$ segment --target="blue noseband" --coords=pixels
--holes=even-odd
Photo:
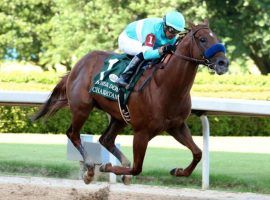
[[[224,45],[220,43],[216,43],[218,44],[215,44],[209,48],[204,52],[204,56],[207,60],[208,59],[214,56],[216,53],[221,52],[226,53],[226,50]]]

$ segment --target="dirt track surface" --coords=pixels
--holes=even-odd
[[[223,200],[270,200],[270,195],[262,195],[250,193],[231,193],[215,191],[210,190],[206,191],[191,189],[179,189],[163,187],[139,185],[134,185],[126,186],[122,184],[92,183],[90,185],[86,185],[80,180],[51,179],[47,178],[27,177],[0,177],[0,200],[56,200],[118,200],[168,200],[212,200],[216,199]]]

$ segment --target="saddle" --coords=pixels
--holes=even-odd
[[[151,67],[160,62],[164,59],[162,58],[156,60],[148,61],[143,61],[137,69],[131,78],[130,83],[126,88],[120,87],[116,84],[116,81],[120,75],[125,69],[130,62],[133,56],[126,54],[114,54],[105,60],[102,68],[100,72],[94,78],[92,86],[89,91],[91,93],[100,95],[104,97],[113,101],[118,101],[119,108],[121,112],[123,119],[128,123],[130,119],[129,111],[127,105],[129,97],[133,90],[137,82],[143,74],[146,69]],[[151,79],[155,72],[157,68],[154,68],[151,73],[143,82],[140,86],[138,92],[142,91],[143,89]]]

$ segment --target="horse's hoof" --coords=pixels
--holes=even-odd
[[[184,176],[184,170],[181,168],[175,168],[171,170],[170,173],[171,175],[176,176]]]
[[[108,169],[108,167],[112,167],[112,164],[111,163],[108,163],[101,165],[99,169],[100,172],[109,172]]]
[[[175,168],[171,170],[170,173],[172,176],[175,176],[176,168]]]
[[[122,182],[126,185],[130,185],[131,183],[132,176],[130,175],[122,175],[121,180],[122,178]]]
[[[84,183],[87,184],[91,183],[93,181],[94,177],[95,176],[89,176],[87,172],[88,171],[86,171],[83,176]]]

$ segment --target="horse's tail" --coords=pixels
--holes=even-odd
[[[49,117],[50,116],[54,114],[59,110],[64,107],[68,105],[68,101],[66,93],[66,85],[69,74],[69,73],[62,77],[61,81],[56,85],[51,94],[49,98],[43,105],[40,109],[31,119],[33,121],[37,120],[40,118],[45,116],[45,115]]]

